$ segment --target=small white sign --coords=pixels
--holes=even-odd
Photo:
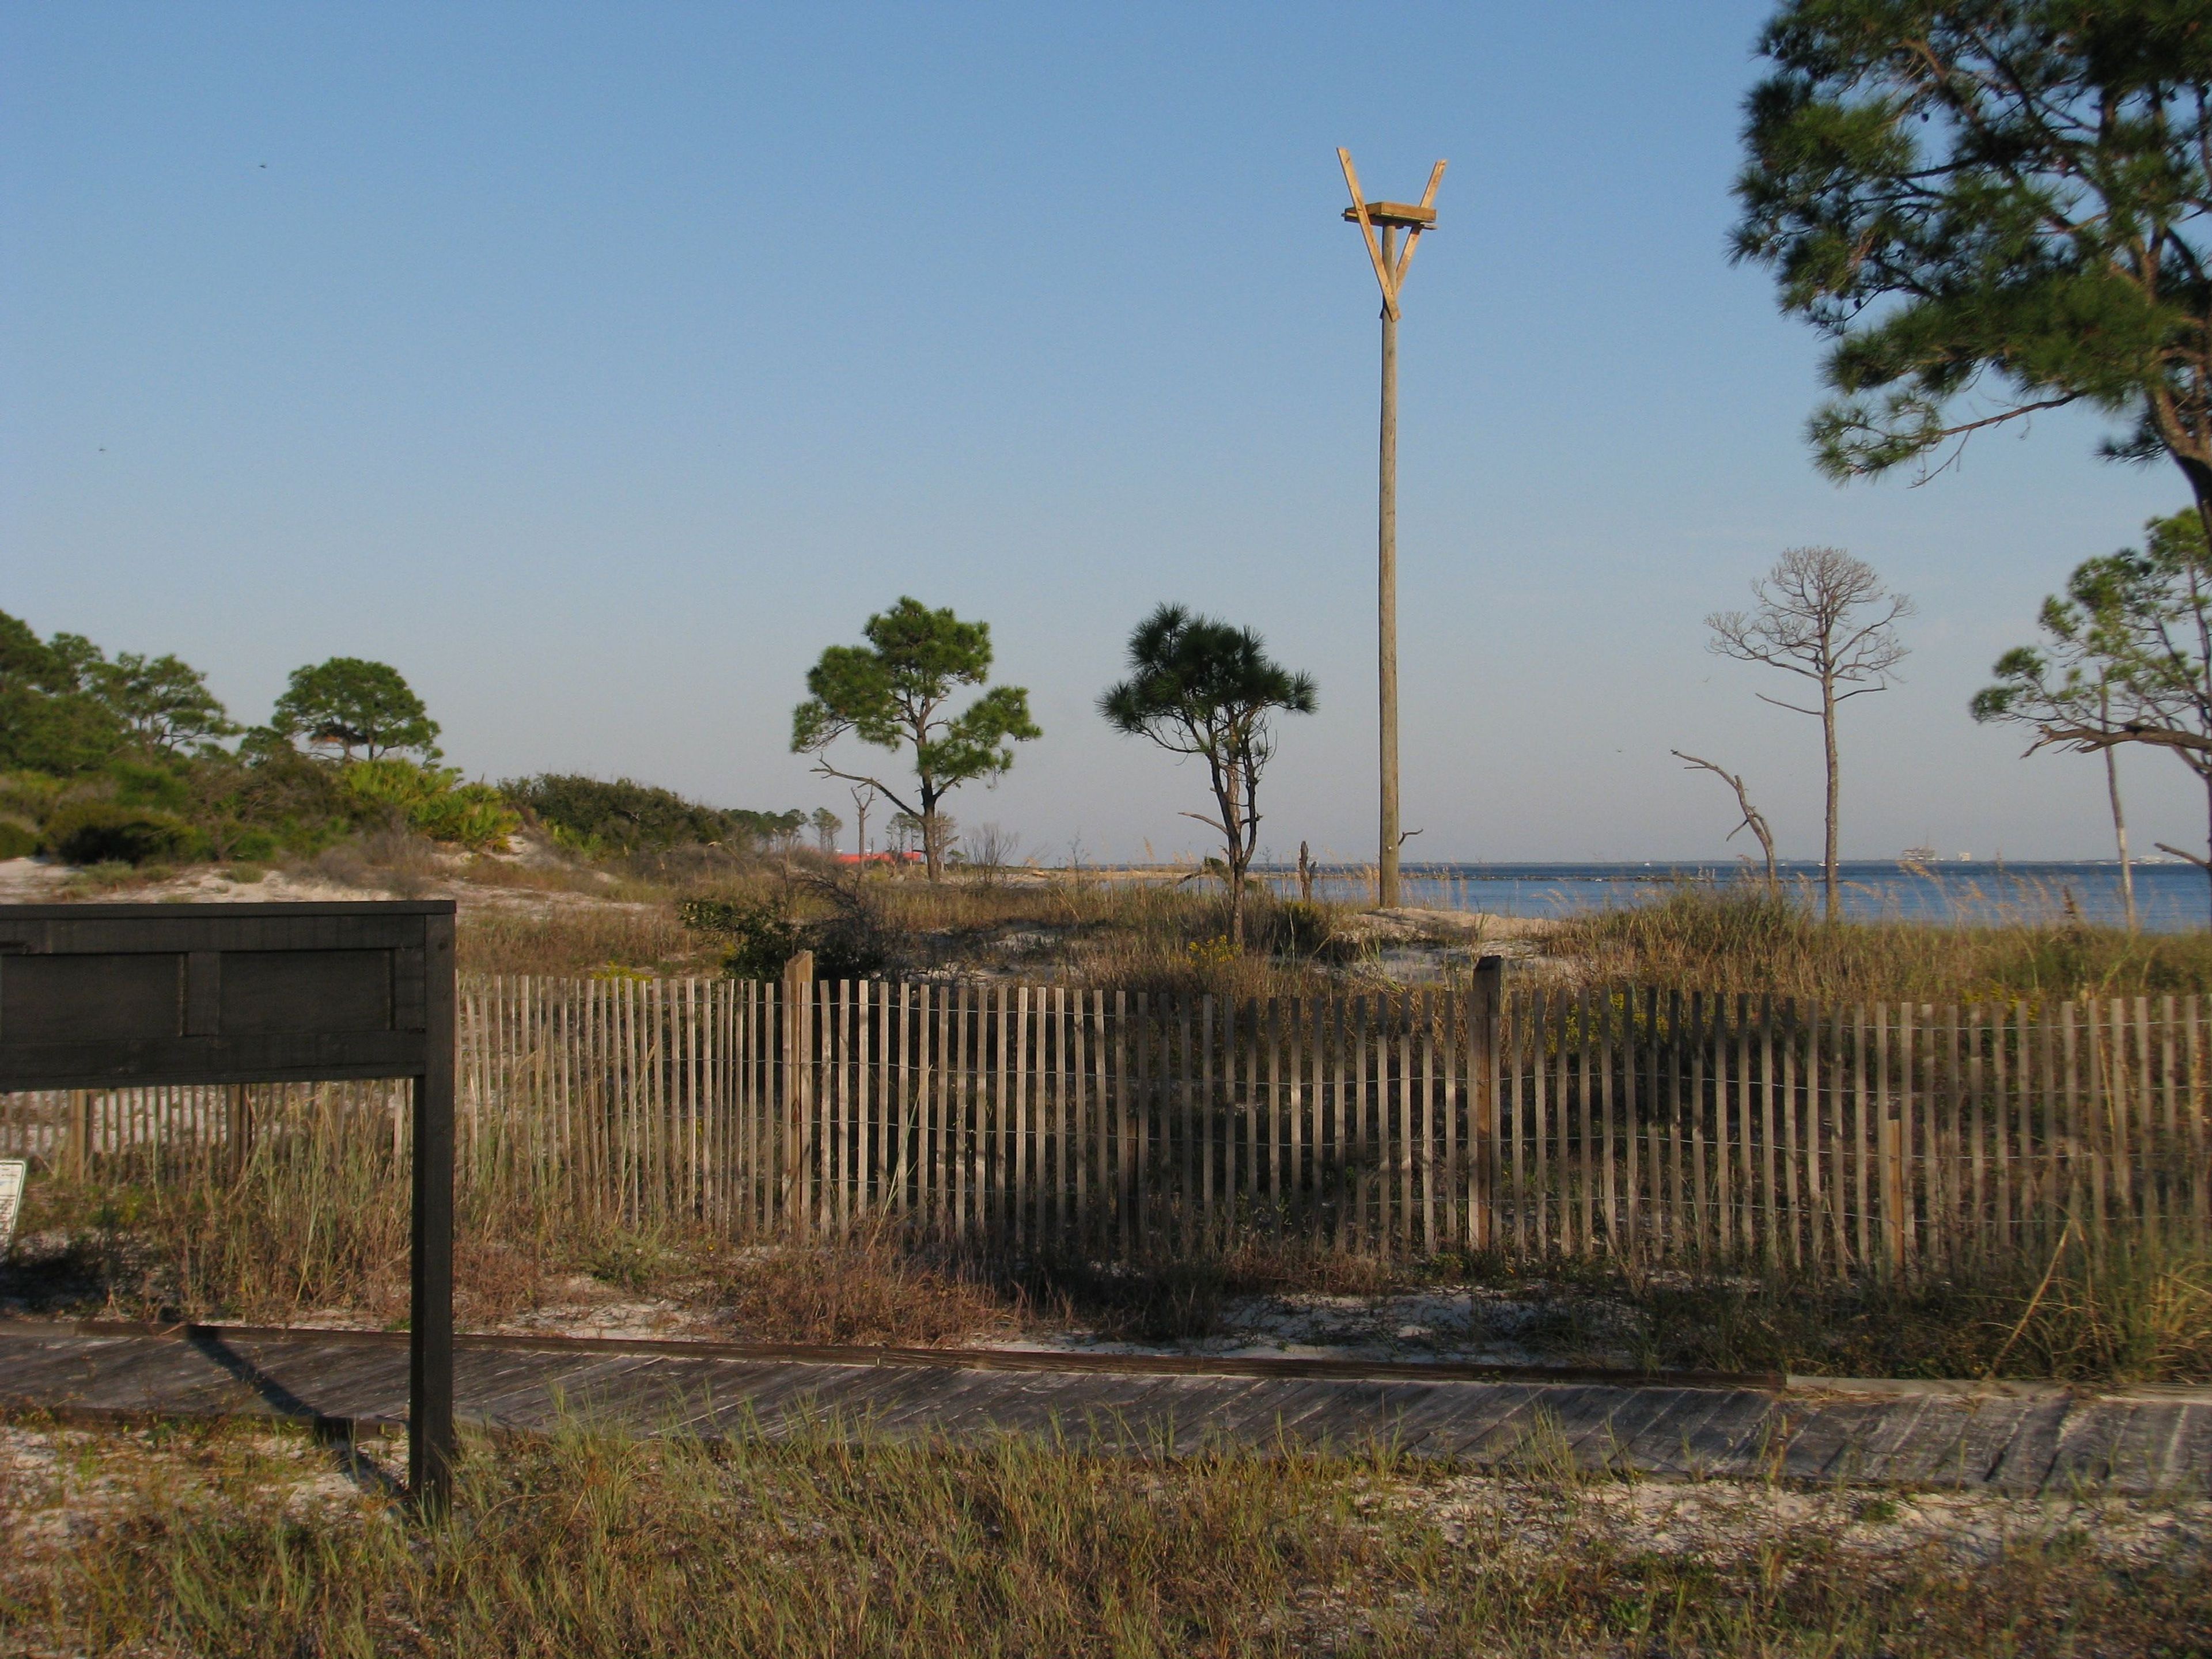
[[[0,1159],[0,1250],[4,1250],[11,1243],[17,1222],[27,1170],[27,1159]]]

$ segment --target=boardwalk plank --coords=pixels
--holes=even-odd
[[[1760,1474],[1772,1463],[1788,1477],[2032,1491],[2081,1488],[2152,1492],[2201,1490],[2212,1463],[2212,1405],[2191,1401],[1934,1396],[1789,1398],[1752,1389],[1430,1378],[960,1368],[627,1349],[568,1350],[473,1343],[457,1355],[459,1408],[466,1420],[528,1430],[570,1417],[618,1431],[792,1437],[811,1430],[982,1444],[1012,1435],[1103,1453],[1185,1455],[1209,1446],[1346,1451],[1376,1445],[1481,1466],[1513,1458],[1535,1437],[1583,1467],[1626,1466],[1665,1474]],[[404,1345],[339,1338],[0,1332],[0,1402],[19,1410],[76,1407],[214,1417],[308,1412],[340,1419],[398,1420],[406,1400]]]
[[[1204,1412],[1192,1421],[1202,1424],[1218,1443],[1249,1444],[1272,1437],[1275,1422],[1284,1408],[1283,1385],[1279,1380],[1249,1378],[1248,1386],[1241,1390],[1222,1389],[1212,1395]],[[1183,1436],[1180,1422],[1176,1430],[1178,1442]]]
[[[1091,1376],[1080,1395],[1080,1409],[1073,1411],[1062,1431],[1070,1443],[1099,1455],[1158,1455],[1179,1435],[1177,1411],[1186,1395],[1176,1387],[1181,1377]]]
[[[1660,1388],[1601,1390],[1613,1396],[1604,1413],[1571,1443],[1579,1461],[1589,1468],[1619,1468],[1630,1443],[1652,1426],[1664,1413],[1678,1408],[1683,1391]]]
[[[1531,1409],[1541,1401],[1547,1391],[1534,1384],[1510,1383],[1486,1387],[1487,1397],[1449,1431],[1432,1431],[1428,1443],[1431,1455],[1478,1466],[1486,1465],[1521,1444],[1530,1425]]]
[[[2212,1405],[2193,1404],[2184,1419],[2180,1444],[2174,1457],[2178,1485],[2194,1484],[2200,1496],[2212,1496]]]
[[[1432,1459],[1440,1457],[1439,1447],[1454,1444],[1473,1415],[1475,1401],[1465,1384],[1445,1382],[1400,1385],[1394,1397],[1384,1402],[1389,1416],[1374,1435],[1374,1442],[1401,1455]]]
[[[362,1344],[319,1348],[289,1345],[241,1344],[228,1346],[232,1357],[267,1382],[327,1417],[361,1417],[371,1414],[371,1402],[388,1402],[394,1390],[404,1402],[406,1392],[407,1369],[404,1351],[392,1354]]]
[[[2191,1411],[2200,1409],[2179,1401],[2148,1401],[2130,1415],[2112,1447],[2108,1485],[2117,1490],[2144,1495],[2172,1492],[2186,1485],[2188,1477],[2178,1456]]]
[[[1677,1438],[1658,1468],[1662,1472],[1694,1478],[1733,1471],[1737,1449],[1753,1441],[1767,1422],[1771,1402],[1764,1396],[1734,1390],[1713,1391],[1711,1409],[1687,1418],[1677,1425]]]
[[[58,1344],[9,1344],[0,1362],[0,1399],[52,1401],[58,1395],[76,1389],[95,1375],[97,1358],[81,1345]]]
[[[980,1389],[988,1389],[996,1373],[981,1370],[916,1369],[903,1380],[897,1401],[879,1413],[872,1425],[877,1432],[888,1436],[903,1437],[944,1425],[958,1409],[963,1398]]]
[[[755,1400],[783,1369],[773,1362],[742,1362],[721,1359],[714,1361],[682,1414],[664,1427],[662,1432],[712,1437],[742,1432],[757,1419]],[[881,1368],[835,1368],[848,1374],[817,1379],[817,1398],[835,1398],[834,1416],[855,1426],[866,1419],[866,1386],[878,1379]]]
[[[1662,1391],[1669,1395],[1667,1408],[1656,1414],[1639,1430],[1621,1440],[1620,1457],[1628,1467],[1645,1472],[1678,1472],[1681,1469],[1684,1436],[1725,1405],[1727,1394],[1716,1390],[1683,1389]]]
[[[763,1432],[781,1439],[804,1424],[828,1416],[822,1401],[833,1393],[855,1391],[866,1372],[860,1367],[810,1365],[768,1362],[740,1370],[734,1365],[722,1373],[723,1381],[714,1389],[718,1399],[726,1392],[732,1406],[750,1410]]]
[[[1923,1420],[1938,1404],[1932,1396],[1911,1396],[1886,1403],[1888,1408],[1871,1413],[1862,1433],[1832,1467],[1832,1472],[1848,1480],[1881,1480],[1899,1450],[1918,1432]]]
[[[1259,1408],[1259,1402],[1272,1391],[1272,1384],[1262,1379],[1212,1379],[1228,1386],[1208,1389],[1195,1411],[1179,1411],[1173,1422],[1170,1450],[1176,1455],[1188,1455],[1217,1447],[1232,1444],[1238,1439],[1233,1426],[1252,1410]]]
[[[2026,1493],[2040,1492],[2048,1478],[2069,1419],[2074,1414],[2075,1402],[2064,1397],[2034,1401],[1990,1473],[1989,1485],[2007,1492]]]
[[[2052,1462],[2044,1481],[2044,1490],[2063,1494],[2103,1486],[2111,1474],[2112,1455],[2136,1415],[2147,1407],[2136,1405],[2100,1401],[2077,1401],[2061,1431]]]
[[[618,1414],[634,1431],[648,1435],[665,1435],[679,1431],[686,1422],[710,1410],[719,1382],[726,1385],[731,1379],[716,1375],[720,1369],[712,1361],[694,1361],[655,1355],[648,1365],[622,1378]]]
[[[2032,1412],[2031,1401],[1993,1397],[1977,1400],[1955,1437],[1952,1451],[1923,1477],[1929,1484],[1974,1489],[1986,1486]]]
[[[1338,1382],[1334,1394],[1298,1419],[1295,1428],[1301,1443],[1316,1449],[1327,1448],[1346,1452],[1385,1449],[1403,1455],[1449,1418],[1455,1403],[1444,1385],[1427,1382]]]
[[[164,1342],[137,1349],[103,1353],[87,1366],[87,1373],[72,1391],[73,1403],[113,1409],[152,1409],[165,1407],[172,1397],[180,1395],[215,1378],[231,1379],[204,1355],[178,1342]]]
[[[1549,1408],[1557,1419],[1560,1451],[1577,1467],[1594,1469],[1608,1467],[1623,1437],[1617,1427],[1640,1397],[1638,1393],[1602,1385],[1583,1385],[1556,1390]]]
[[[1330,1379],[1285,1382],[1267,1413],[1258,1425],[1258,1443],[1267,1449],[1308,1449],[1316,1444],[1315,1428],[1326,1437],[1327,1425],[1314,1422],[1325,1414],[1341,1421],[1364,1419],[1373,1399],[1348,1395],[1346,1390],[1362,1387]]]
[[[625,1355],[595,1358],[582,1364],[553,1364],[501,1375],[497,1389],[457,1390],[458,1407],[468,1419],[507,1428],[550,1425],[566,1419],[586,1426],[613,1426],[623,1418],[622,1401],[628,1379],[643,1366],[641,1356]]]
[[[2009,1440],[2009,1429],[2019,1413],[2004,1409],[2005,1402],[1989,1400],[1935,1398],[1914,1418],[1911,1431],[1887,1446],[1880,1468],[1881,1480],[1894,1484],[1953,1486],[1974,1484],[1977,1443],[1985,1436]],[[1869,1439],[1878,1444],[1884,1437],[1878,1430]],[[1985,1451],[1979,1467],[1985,1468],[1989,1460]]]

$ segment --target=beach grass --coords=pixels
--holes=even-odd
[[[2003,923],[1825,921],[1797,896],[1743,881],[1678,887],[1652,901],[1560,918],[1540,935],[1543,957],[1582,978],[1707,992],[1840,1000],[1907,1000],[1942,1005],[2075,998],[2198,994],[2212,988],[2212,933],[2133,933],[2038,911]]]
[[[1966,1511],[1838,1490],[1798,1495],[1748,1485],[1664,1488],[1576,1474],[1531,1438],[1520,1471],[1483,1477],[1394,1457],[1217,1452],[1177,1460],[1077,1455],[1026,1440],[970,1449],[823,1431],[781,1443],[617,1439],[573,1425],[548,1437],[468,1442],[450,1516],[425,1522],[393,1501],[385,1471],[293,1431],[228,1428],[105,1433],[4,1430],[10,1457],[0,1485],[0,1638],[14,1652],[227,1655],[1504,1655],[2074,1656],[2202,1653],[2212,1641],[2212,1599],[2198,1515],[2122,1504],[1984,1502]]]

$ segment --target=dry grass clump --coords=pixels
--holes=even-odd
[[[2191,1239],[2114,1236],[2094,1250],[2073,1238],[2047,1258],[2019,1260],[1942,1279],[1898,1284],[1875,1278],[1850,1282],[1728,1272],[1651,1273],[1588,1259],[1518,1260],[1447,1253],[1433,1257],[1388,1259],[1259,1236],[1223,1248],[1152,1246],[1124,1262],[1048,1255],[1002,1270],[1037,1316],[1080,1325],[1116,1340],[1170,1343],[1223,1334],[1235,1299],[1284,1296],[1373,1298],[1443,1288],[1474,1287],[1519,1304],[1510,1333],[1516,1346],[1560,1363],[1589,1364],[1594,1331],[1641,1368],[1868,1376],[2064,1381],[2090,1385],[2212,1382],[2212,1258]]]
[[[1028,1297],[1023,1287],[987,1271],[899,1249],[878,1238],[859,1237],[834,1246],[752,1251],[714,1271],[716,1315],[738,1340],[836,1346],[935,1346],[957,1344],[1019,1328],[1028,1316]]]
[[[317,854],[297,867],[305,873],[346,886],[388,893],[401,898],[418,898],[446,874],[446,862],[435,842],[400,825],[384,825],[366,830]]]
[[[264,1135],[239,1170],[180,1174],[125,1156],[104,1157],[95,1180],[42,1176],[28,1186],[20,1241],[0,1271],[0,1293],[34,1311],[150,1319],[190,1318],[280,1324],[339,1315],[373,1327],[404,1323],[408,1310],[409,1166],[385,1127],[325,1094],[282,1133]],[[555,1193],[531,1194],[466,1177],[457,1192],[456,1313],[465,1326],[486,1327],[543,1305],[566,1277],[581,1274],[629,1293],[659,1292],[698,1278],[709,1241],[566,1206]]]
[[[902,966],[925,969],[989,966],[1102,991],[1240,1000],[1313,993],[1340,983],[1335,973],[1348,954],[1339,934],[1344,908],[1285,902],[1255,887],[1248,895],[1248,949],[1240,954],[1229,945],[1226,896],[1212,883],[1102,878],[1079,872],[1057,872],[1012,881],[873,881],[859,889],[894,939],[893,957]],[[1026,948],[1009,952],[1009,939]]]
[[[1085,1327],[1110,1340],[1169,1343],[1212,1336],[1224,1331],[1226,1306],[1234,1298],[1285,1292],[1352,1297],[1381,1295],[1403,1284],[1410,1275],[1408,1264],[1254,1232],[1226,1245],[1178,1243],[1166,1237],[1147,1242],[1125,1260],[1099,1260],[1078,1253],[1048,1253],[1007,1267],[1006,1274],[1043,1316]]]
[[[1894,1657],[2201,1653],[2212,1641],[2212,1601],[2197,1520],[2116,1510],[1994,1510],[1978,1539],[1909,1528],[1891,1500],[1764,1496],[1647,1502],[1644,1488],[1553,1475],[1471,1480],[1377,1457],[1222,1454],[1164,1461],[1078,1456],[1021,1440],[975,1450],[815,1436],[781,1444],[624,1441],[572,1429],[547,1440],[469,1446],[450,1522],[409,1521],[380,1493],[319,1474],[305,1437],[222,1431],[167,1437],[12,1433],[0,1549],[0,1626],[24,1651],[264,1654],[667,1655],[1485,1655],[1885,1654]]]
[[[1789,1371],[1836,1376],[1976,1378],[1987,1376],[2100,1383],[2212,1382],[2212,1259],[2191,1242],[2120,1234],[2094,1249],[2070,1237],[2046,1263],[2024,1260],[2000,1268],[1909,1285],[1650,1281],[1623,1288],[1648,1328],[1646,1364],[1700,1369]]]
[[[1331,946],[1337,912],[1252,897],[1253,949],[1239,955],[1226,942],[1226,906],[1217,888],[1054,873],[1009,880],[962,878],[933,884],[915,876],[846,872],[810,857],[662,887],[629,878],[601,896],[630,896],[632,904],[551,905],[539,916],[505,913],[464,915],[460,952],[464,971],[574,975],[624,969],[659,973],[716,973],[741,942],[726,934],[685,929],[678,917],[687,900],[717,900],[724,908],[781,918],[798,940],[816,949],[818,970],[842,973],[1010,975],[1112,991],[1243,999],[1312,992],[1334,981],[1316,969],[1343,956]],[[734,951],[756,970],[757,951]]]
[[[2184,994],[2212,989],[2212,933],[2130,934],[2063,921],[2025,920],[2006,927],[1824,921],[1790,896],[1742,882],[1727,886],[1682,888],[1652,903],[1561,918],[1542,939],[1547,956],[1574,960],[1585,977],[1713,993],[1748,993],[1830,1000],[1909,999],[1940,1003],[2033,998]]]
[[[569,977],[617,973],[711,975],[719,969],[719,952],[713,939],[683,927],[672,904],[556,905],[540,916],[507,911],[475,910],[464,915],[458,928],[457,961],[461,972]]]

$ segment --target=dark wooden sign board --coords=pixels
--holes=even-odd
[[[419,1499],[440,1504],[448,1493],[454,1452],[452,1285],[454,1085],[454,903],[450,901],[319,903],[0,905],[0,1091],[405,1078],[413,1080],[409,1485]]]

